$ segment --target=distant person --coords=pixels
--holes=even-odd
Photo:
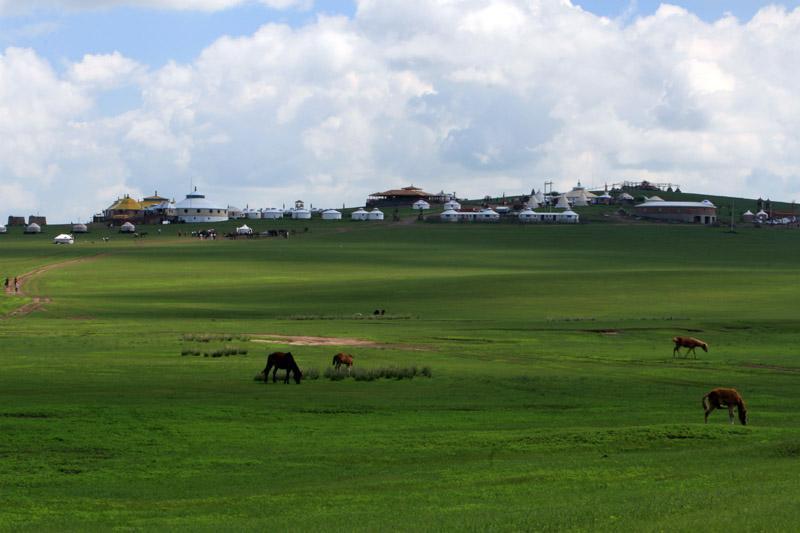
[[[20,288],[20,283],[17,277],[15,277],[14,280],[14,285],[15,293],[18,293]]]

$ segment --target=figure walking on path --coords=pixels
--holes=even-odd
[[[17,277],[15,277],[14,280],[14,287],[15,293],[19,293],[20,285],[20,283]]]

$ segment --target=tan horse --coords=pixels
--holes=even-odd
[[[735,406],[736,407],[741,425],[747,425],[748,421],[746,406],[740,394],[735,389],[729,388],[715,388],[703,397],[702,403],[705,413],[705,423],[707,423],[709,415],[717,408],[727,407],[729,414],[730,423],[734,425],[734,416],[733,411]]]
[[[708,352],[708,343],[692,337],[684,337],[678,336],[671,339],[675,345],[673,351],[673,357],[680,353],[680,348],[683,347],[687,348],[687,357],[690,351],[696,357],[695,348],[700,347],[706,352]]]
[[[346,365],[349,373],[353,365],[354,361],[353,356],[347,353],[341,352],[334,355],[332,365],[335,366],[337,371],[339,370],[342,365]]]

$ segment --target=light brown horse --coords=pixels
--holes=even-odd
[[[748,421],[747,410],[744,402],[740,394],[735,389],[729,388],[716,388],[707,393],[703,398],[702,403],[705,413],[705,423],[707,423],[709,415],[717,408],[727,407],[729,414],[730,423],[734,425],[734,416],[733,411],[735,406],[736,407],[741,425],[747,425]]]
[[[337,371],[339,370],[342,365],[347,366],[349,374],[354,362],[354,359],[352,355],[344,352],[341,352],[334,355],[332,365],[335,366]]]
[[[702,348],[705,352],[708,352],[708,343],[692,337],[684,337],[678,336],[671,339],[675,345],[673,351],[673,357],[680,353],[680,348],[683,347],[687,348],[686,356],[690,352],[696,356],[695,349],[698,347]]]

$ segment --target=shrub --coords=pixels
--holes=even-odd
[[[430,367],[426,366],[422,368],[421,372],[420,372],[422,376],[429,378],[433,377],[432,376],[432,373]]]
[[[415,366],[409,367],[385,367],[371,368],[353,367],[349,373],[343,366],[338,371],[331,367],[325,370],[324,376],[333,381],[339,381],[350,377],[356,381],[373,381],[377,379],[394,379],[398,380],[407,379],[412,379],[417,376],[420,375],[430,378],[432,374],[430,367],[424,367],[421,371]]]

